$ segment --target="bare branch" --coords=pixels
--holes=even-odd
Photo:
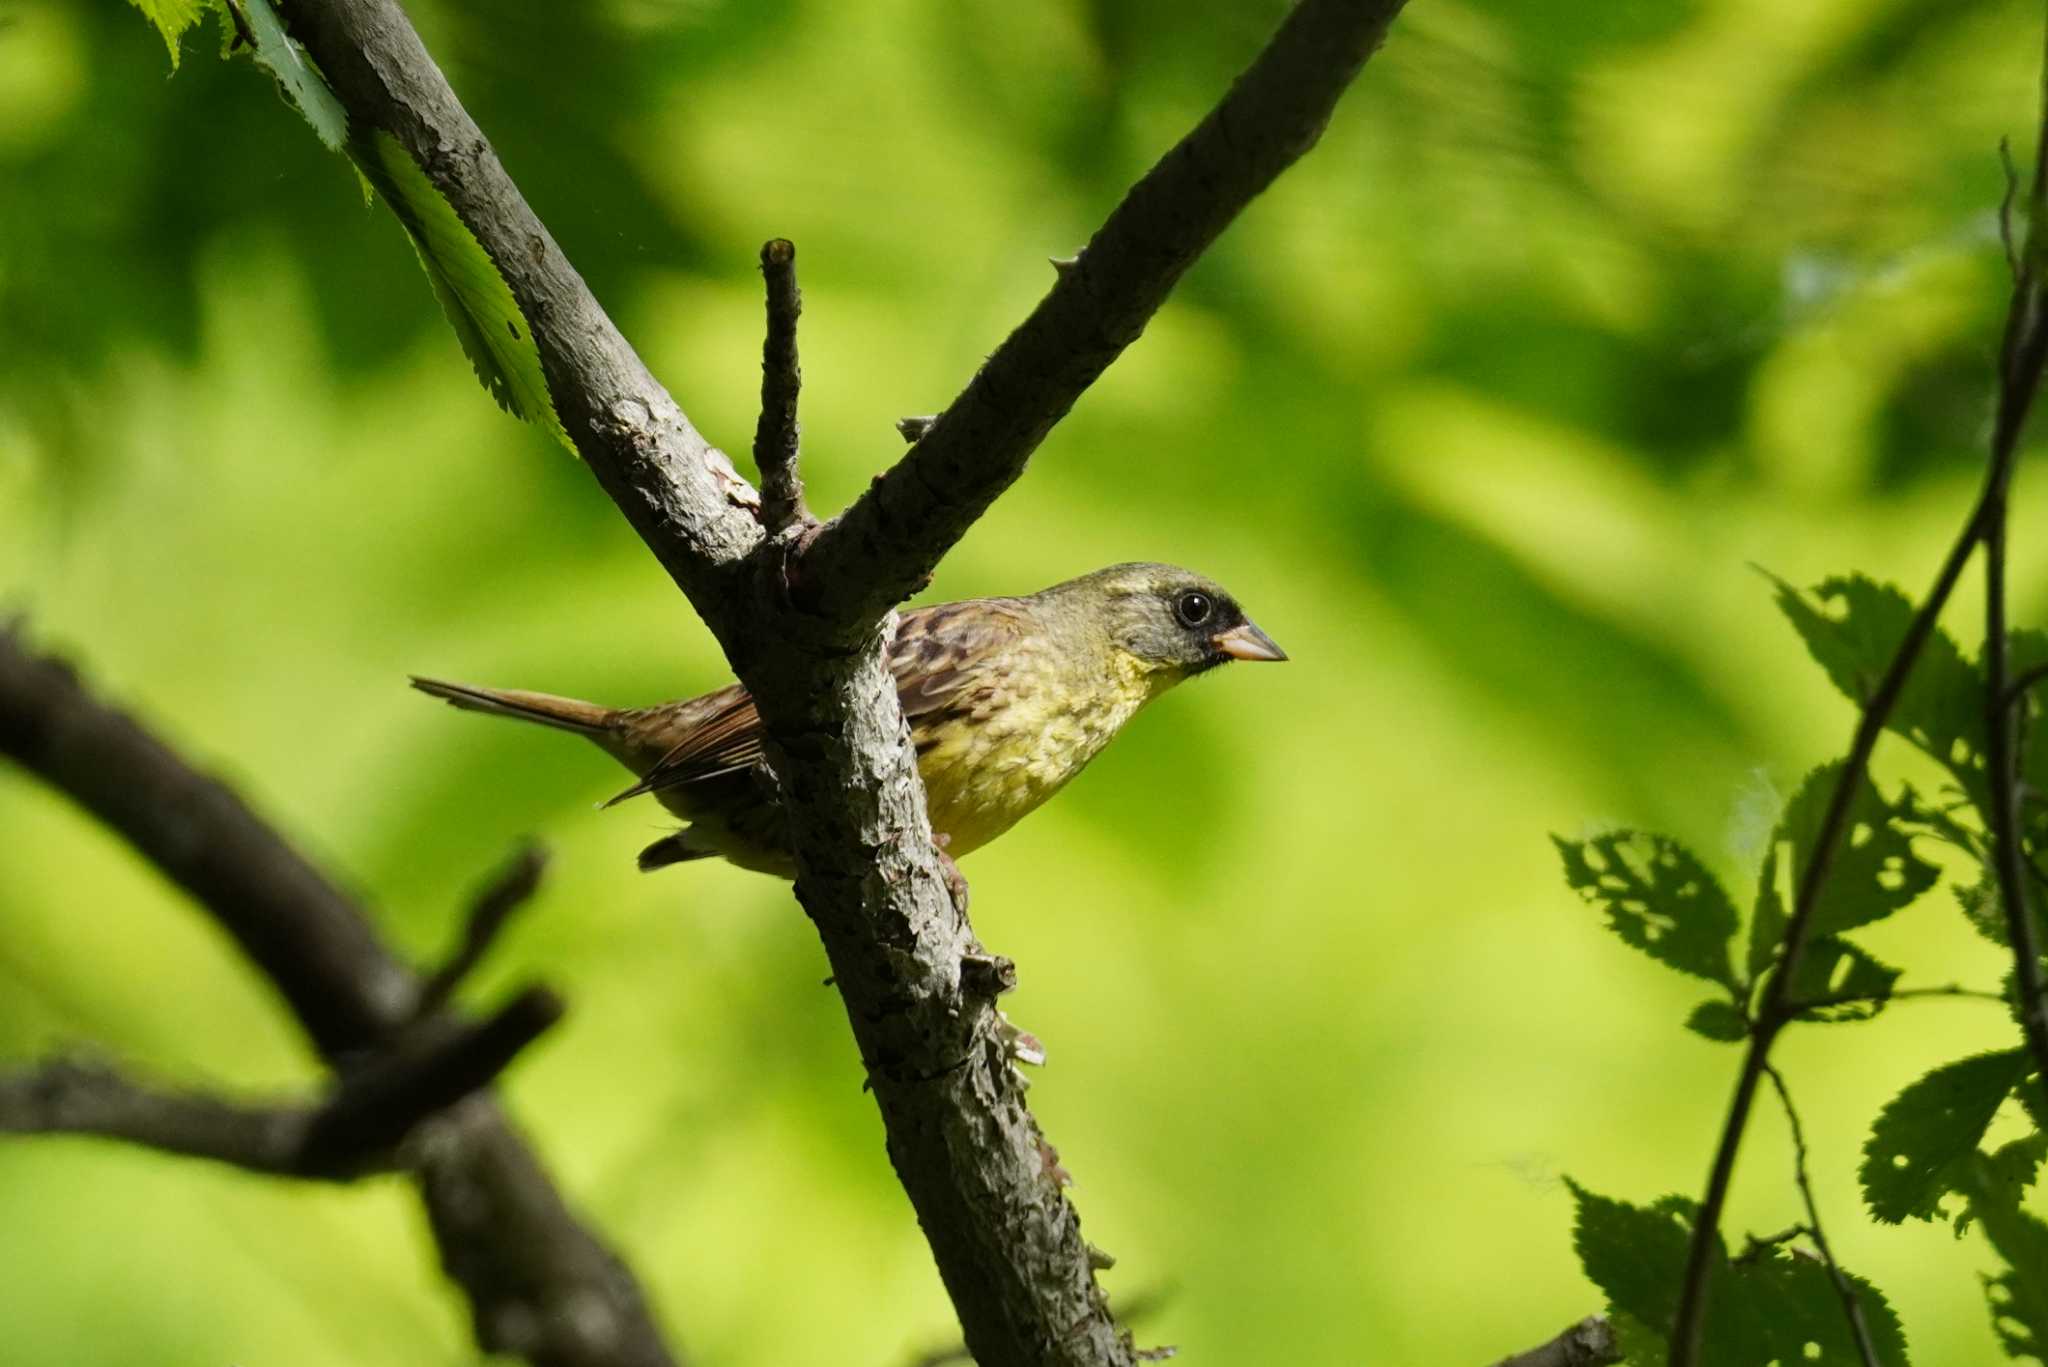
[[[1834,1258],[1824,1232],[1807,1165],[1808,1152],[1802,1123],[1782,1074],[1774,1067],[1766,1065],[1765,1071],[1779,1098],[1793,1140],[1795,1181],[1807,1213],[1806,1231],[1810,1236],[1840,1301],[1863,1367],[1882,1367],[1881,1359],[1873,1341],[1856,1291]]]
[[[17,628],[0,629],[0,752],[46,780],[119,834],[206,908],[282,993],[320,1051],[331,1058],[369,1047],[410,1017],[418,994],[411,974],[377,942],[354,902],[251,812],[225,785],[192,769],[128,717],[89,698],[67,665],[26,652]]]
[[[537,891],[547,863],[547,851],[536,842],[528,842],[476,893],[465,920],[462,940],[446,960],[427,980],[421,990],[415,1016],[426,1017],[441,1007],[472,970],[483,959],[508,921]]]
[[[1031,313],[908,453],[849,510],[824,528],[808,554],[801,582],[806,605],[840,623],[866,622],[909,595],[998,495],[1020,475],[1033,451],[1094,380],[1136,339],[1182,275],[1245,207],[1318,140],[1342,94],[1383,39],[1403,0],[1302,0],[1220,103],[1137,183]]]
[[[61,1058],[29,1070],[0,1074],[0,1133],[89,1135],[128,1141],[175,1154],[206,1158],[257,1171],[285,1175],[302,1175],[299,1160],[315,1108],[305,1105],[248,1106],[196,1093],[155,1090],[125,1078],[105,1064]]]
[[[769,538],[776,538],[793,525],[812,523],[799,471],[800,431],[797,405],[801,383],[796,334],[802,299],[795,277],[795,247],[785,239],[772,239],[761,248],[760,261],[766,287],[766,329],[763,353],[762,407],[754,441],[754,459],[761,478],[761,520]]]
[[[1608,1322],[1602,1316],[1588,1316],[1543,1345],[1503,1359],[1494,1367],[1610,1367],[1623,1361]]]
[[[424,1023],[360,1066],[344,1073],[335,1097],[316,1114],[305,1138],[302,1166],[307,1171],[349,1171],[355,1165],[396,1146],[420,1121],[486,1086],[524,1048],[561,1018],[563,1005],[551,991],[538,987],[525,989],[485,1021],[451,1026],[439,1021]]]
[[[393,1150],[422,1121],[489,1084],[520,1049],[560,1016],[560,1006],[549,993],[533,988],[487,1021],[451,1027],[438,1021],[434,1039],[399,1053],[382,1055],[347,1079],[325,1103],[250,1105],[198,1093],[153,1089],[128,1079],[104,1064],[58,1059],[24,1072],[0,1074],[0,1133],[95,1135],[278,1175],[341,1180],[394,1167]]]
[[[382,1050],[413,1015],[420,982],[377,941],[363,912],[224,786],[197,773],[124,714],[91,698],[68,667],[25,650],[17,627],[0,628],[0,749],[98,817],[194,895],[279,989],[323,1056],[341,1067]],[[671,1367],[677,1360],[667,1351],[630,1273],[570,1212],[523,1141],[487,1097],[473,1095],[416,1125],[417,1178],[449,1274],[469,1296],[480,1344],[489,1351],[523,1354],[538,1367]],[[419,1082],[372,1081],[421,1113],[460,1094],[466,1082],[542,1028],[550,1009],[547,999],[523,997],[491,1024],[457,1037]]]

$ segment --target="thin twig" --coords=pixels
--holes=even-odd
[[[763,349],[761,407],[753,448],[760,481],[762,527],[771,539],[792,526],[814,522],[805,502],[799,466],[800,429],[797,411],[801,380],[797,346],[797,323],[802,309],[795,273],[795,247],[789,240],[777,238],[764,243],[759,257],[766,288],[766,329]]]
[[[1942,986],[1900,989],[1881,993],[1844,993],[1804,999],[1787,1004],[1786,1011],[1796,1017],[1802,1017],[1814,1011],[1846,1005],[1879,1005],[1894,1001],[1937,998],[1967,999],[2002,1004],[2007,1000],[2001,993],[1951,984]]]
[[[1494,1367],[1610,1367],[1624,1361],[1608,1321],[1602,1316],[1594,1315],[1585,1318],[1563,1331],[1547,1343],[1500,1360]]]
[[[547,864],[547,852],[538,843],[530,841],[520,847],[504,867],[496,871],[472,899],[459,944],[424,983],[415,1015],[424,1018],[440,1008],[487,953],[510,918],[536,893]]]
[[[2009,309],[2000,365],[2000,396],[1984,488],[1881,678],[1866,702],[1797,889],[1779,964],[1770,977],[1727,1112],[1692,1236],[1670,1342],[1670,1367],[1696,1367],[1702,1340],[1708,1292],[1720,1221],[1748,1116],[1777,1034],[1793,1018],[1789,994],[1808,941],[1812,917],[1845,829],[1853,795],[1865,776],[1872,751],[1934,626],[1978,542],[1996,543],[2001,573],[1993,575],[1999,627],[1985,644],[1992,729],[1987,737],[1987,766],[1993,793],[1991,818],[2002,895],[2020,974],[2023,1031],[2048,1086],[2048,1035],[2030,915],[2025,914],[2013,804],[2016,800],[2004,672],[2002,562],[2006,491],[2021,429],[2036,392],[2048,343],[2035,258],[2038,248],[2030,237]],[[2034,194],[2037,222],[2043,182],[2040,157],[2048,155],[2048,133],[2043,134],[2037,159]]]
[[[1794,1148],[1794,1174],[1807,1214],[1807,1230],[1836,1290],[1864,1367],[1882,1367],[1882,1362],[1870,1334],[1857,1293],[1835,1260],[1825,1236],[1816,1199],[1811,1185],[1807,1163],[1808,1152],[1802,1124],[1788,1087],[1776,1067],[1766,1064],[1765,1072],[1777,1093],[1789,1126]]]

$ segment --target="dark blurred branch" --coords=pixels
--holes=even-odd
[[[1048,430],[1143,328],[1199,253],[1320,134],[1337,100],[1382,38],[1402,0],[1303,0],[1216,109],[1133,188],[1075,264],[918,443],[848,513],[800,550],[770,539],[752,512],[761,502],[646,371],[525,202],[393,0],[284,0],[286,16],[346,110],[354,137],[388,134],[411,156],[498,266],[535,339],[557,415],[594,474],[711,628],[760,709],[791,832],[799,898],[818,927],[886,1128],[889,1151],[981,1367],[1129,1364],[1134,1354],[1097,1288],[1076,1214],[1045,1165],[1047,1147],[1011,1073],[1005,1035],[990,1004],[962,992],[960,963],[982,951],[945,881],[894,686],[880,658],[890,613],[1018,473]]]
[[[795,335],[802,302],[795,275],[795,248],[785,239],[772,239],[761,248],[760,261],[766,289],[766,328],[763,352],[761,411],[754,441],[754,457],[761,480],[761,519],[768,537],[776,538],[793,525],[812,523],[799,470],[798,399],[802,382]]]
[[[295,1176],[338,1176],[330,1170],[316,1174],[304,1170],[300,1160],[316,1108],[308,1105],[250,1106],[200,1094],[154,1090],[125,1078],[103,1063],[59,1058],[30,1069],[0,1074],[0,1133],[89,1135],[130,1141],[170,1153],[207,1158],[256,1171]]]
[[[536,892],[546,866],[546,851],[531,841],[520,848],[506,866],[496,872],[476,895],[465,918],[462,940],[446,961],[429,976],[420,992],[416,1015],[425,1016],[440,1008],[487,953],[508,921]]]
[[[59,1059],[30,1070],[0,1074],[0,1133],[96,1135],[279,1175],[342,1180],[395,1166],[393,1150],[422,1121],[487,1085],[524,1045],[559,1018],[560,1008],[551,995],[534,988],[486,1021],[437,1030],[438,1038],[410,1050],[373,1056],[372,1064],[345,1079],[326,1103],[255,1106],[190,1092],[157,1091],[127,1079],[106,1065]]]
[[[353,1163],[395,1147],[419,1122],[485,1087],[527,1046],[562,1017],[562,1003],[550,990],[528,987],[486,1020],[449,1025],[437,1019],[413,1028],[344,1074],[334,1097],[316,1113],[305,1140],[304,1165],[310,1170],[348,1171]]]
[[[80,1073],[10,1078],[4,1098],[19,1114],[80,1121],[55,1127],[109,1134],[277,1171],[284,1161],[333,1173],[405,1136],[445,1266],[470,1298],[479,1342],[487,1351],[521,1354],[539,1367],[671,1367],[673,1362],[629,1272],[575,1219],[508,1121],[476,1090],[554,1019],[560,1008],[545,992],[528,991],[480,1025],[435,1016],[412,1024],[421,982],[374,937],[365,914],[221,783],[202,776],[124,714],[89,696],[69,667],[26,650],[17,627],[0,628],[0,751],[71,797],[193,894],[279,990],[341,1081],[327,1106],[299,1113],[144,1093]]]
[[[1493,1367],[1609,1367],[1624,1361],[1608,1323],[1602,1316],[1589,1316],[1564,1330],[1553,1341],[1503,1359]]]
[[[1971,554],[1981,542],[1987,550],[1986,749],[1993,864],[2016,963],[2020,1025],[2036,1065],[2038,1085],[2048,1086],[2048,1002],[2043,1001],[2039,951],[2028,906],[2017,814],[2019,795],[2004,617],[2004,549],[2008,491],[2021,435],[2048,360],[2048,292],[2043,291],[2044,195],[2048,195],[2048,89],[2044,89],[2028,238],[2019,256],[2000,355],[1998,400],[1984,488],[1882,676],[1862,708],[1847,756],[1816,835],[1811,860],[1800,878],[1778,965],[1768,980],[1721,1133],[1691,1242],[1670,1342],[1670,1367],[1693,1367],[1699,1361],[1719,1225],[1746,1123],[1777,1035],[1802,1009],[1791,997],[1820,893],[1845,832],[1853,796],[1865,777],[1875,744]]]

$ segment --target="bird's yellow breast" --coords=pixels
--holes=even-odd
[[[919,763],[933,831],[948,838],[947,851],[956,858],[995,839],[1075,777],[1141,707],[1172,681],[1122,659],[1108,671],[1078,678],[1061,670],[1017,667],[1004,671],[1004,682],[973,708],[933,718],[918,737]]]

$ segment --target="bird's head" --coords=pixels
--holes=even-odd
[[[1144,672],[1163,676],[1167,680],[1188,677],[1232,660],[1281,661],[1288,656],[1246,616],[1234,598],[1218,584],[1192,571],[1157,563],[1131,563],[1113,566],[1046,591],[1044,595],[1086,617],[1108,637],[1110,644],[1135,661]]]

